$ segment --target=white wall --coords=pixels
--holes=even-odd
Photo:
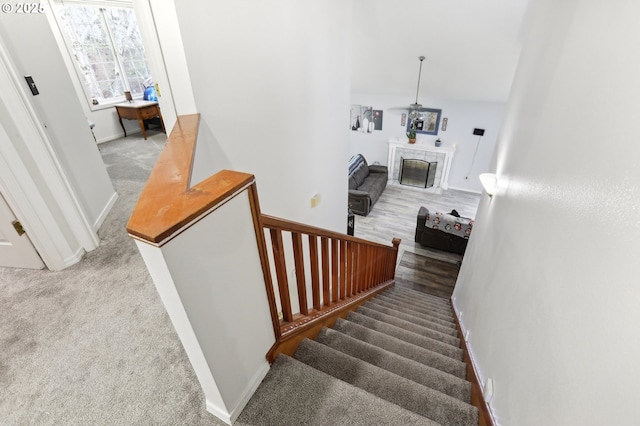
[[[637,124],[640,113],[640,61],[635,51],[640,42],[640,2],[605,3],[593,0],[536,0],[532,9],[532,18],[492,166],[499,176],[499,192],[490,200],[484,196],[454,294],[456,309],[463,314],[463,326],[470,331],[470,345],[482,377],[495,379],[495,391],[491,404],[500,425],[637,425],[636,399],[640,391],[640,348],[637,326],[640,322],[638,271],[640,223],[640,172],[637,165],[640,147],[637,141]]]
[[[236,418],[269,369],[265,356],[275,339],[256,240],[247,189],[238,195],[159,248],[140,241],[136,242],[160,295],[193,366],[205,394],[207,410],[229,423]]]
[[[455,145],[456,149],[449,178],[449,188],[478,192],[482,191],[477,175],[487,171],[501,124],[505,107],[504,103],[454,100],[431,100],[422,103],[425,108],[434,108],[443,110],[441,118],[449,118],[446,131],[440,129],[437,136],[418,134],[416,143],[433,145],[437,137],[441,138],[443,148]],[[379,162],[381,164],[387,164],[388,140],[397,138],[402,141],[406,141],[406,125],[401,127],[401,113],[407,113],[406,107],[414,100],[410,97],[353,93],[351,99],[353,104],[372,106],[374,110],[383,110],[383,129],[372,133],[350,132],[349,155],[362,153],[369,163]],[[486,132],[478,143],[478,137],[472,134],[474,128],[483,128]],[[477,143],[478,149],[475,161],[472,160]]]
[[[40,94],[29,99],[52,144],[53,148],[90,223],[96,230],[104,219],[111,202],[115,200],[115,192],[90,131],[62,59],[45,16],[41,14],[26,16],[18,14],[0,14],[0,33],[11,55],[18,75],[32,75]]]
[[[314,3],[285,0],[270,2],[228,0],[212,2],[202,1],[175,4],[198,111],[202,114],[203,125],[210,129],[212,139],[224,154],[233,169],[255,174],[259,191],[261,207],[265,213],[342,232],[346,231],[347,184],[343,171],[348,159],[349,84],[351,3],[335,0]],[[310,209],[310,197],[320,192],[322,200],[318,207]]]

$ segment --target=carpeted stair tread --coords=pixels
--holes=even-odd
[[[396,292],[401,293],[414,297],[442,304],[450,307],[450,299],[430,294],[420,291],[416,290],[405,285],[397,282],[395,286],[391,290]]]
[[[456,337],[446,334],[440,332],[416,323],[402,319],[396,316],[386,314],[376,310],[361,306],[355,311],[371,318],[388,323],[420,335],[426,337],[437,340],[455,347],[460,347],[460,340]]]
[[[318,426],[349,425],[416,425],[437,426],[437,423],[320,371],[285,355],[279,355],[269,372],[235,423],[242,426],[257,425],[314,425]]]
[[[430,307],[425,305],[418,302],[413,302],[400,299],[394,296],[385,294],[381,294],[375,298],[380,298],[380,299],[389,303],[394,303],[402,305],[408,308],[414,309],[429,315],[443,320],[452,323],[455,321],[453,315],[450,315],[439,310],[435,310]]]
[[[304,339],[294,354],[294,358],[317,369],[409,410],[433,420],[445,426],[477,425],[478,419],[478,413],[476,408],[459,400],[373,365],[311,340]]]
[[[405,291],[394,288],[387,290],[388,294],[392,295],[424,304],[428,304],[431,306],[439,308],[447,311],[451,311],[451,304],[449,300],[443,299],[437,299],[434,297],[422,297],[418,296],[414,293],[409,293]]]
[[[368,302],[374,304],[391,309],[414,316],[453,330],[457,330],[455,323],[450,321],[444,320],[419,311],[406,306],[406,305],[393,302],[389,302],[378,298],[374,298]]]
[[[417,304],[421,306],[427,306],[433,309],[440,311],[449,315],[453,313],[453,311],[450,302],[445,303],[435,302],[429,299],[424,299],[391,289],[383,293],[384,294],[390,297],[393,297],[399,300],[411,302]]]
[[[465,402],[469,404],[471,393],[471,384],[460,378],[401,356],[370,344],[354,338],[332,329],[324,328],[315,339],[319,343],[323,344],[341,352],[367,362],[376,366]]]
[[[416,296],[422,298],[429,299],[446,304],[450,303],[450,298],[438,296],[423,291],[417,290],[411,286],[406,284],[394,285],[393,290]]]
[[[438,303],[434,303],[416,298],[411,297],[406,295],[391,291],[387,291],[380,294],[380,296],[386,297],[398,301],[402,303],[409,303],[421,307],[430,309],[450,317],[453,315],[453,311],[450,305],[448,306],[442,305]]]
[[[424,300],[396,292],[389,291],[382,293],[386,296],[402,302],[407,302],[428,308],[431,310],[444,314],[448,316],[451,316],[453,312],[451,306],[447,306],[436,303],[426,300]]]
[[[356,312],[350,312],[346,317],[348,320],[380,332],[400,339],[413,344],[450,357],[456,360],[462,361],[463,356],[463,351],[459,348],[432,338],[425,337],[397,326],[378,320]]]
[[[445,326],[409,313],[402,312],[397,309],[386,307],[376,303],[374,298],[374,300],[367,302],[363,307],[378,311],[384,314],[393,316],[431,329],[450,336],[457,336],[457,330],[451,326]]]
[[[414,344],[369,328],[354,322],[338,318],[332,329],[348,336],[378,347],[406,358],[437,369],[463,379],[466,377],[466,364],[460,361]]]

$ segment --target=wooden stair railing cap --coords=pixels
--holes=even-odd
[[[254,175],[224,169],[192,187],[190,182],[199,124],[200,114],[180,115],[162,151],[150,176],[143,189],[127,225],[127,231],[133,237],[155,245],[161,245],[205,213],[211,210],[254,182]]]

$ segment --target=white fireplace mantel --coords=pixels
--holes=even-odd
[[[389,183],[398,183],[399,167],[399,157],[418,159],[423,159],[431,157],[431,161],[437,161],[438,163],[434,188],[439,191],[448,189],[448,180],[450,169],[455,151],[455,147],[437,147],[429,145],[415,144],[411,144],[393,139],[388,142],[389,147],[388,154]]]

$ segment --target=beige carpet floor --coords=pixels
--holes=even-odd
[[[99,232],[101,247],[85,255],[81,262],[61,272],[0,268],[0,425],[210,425],[223,424],[205,411],[203,394],[195,375],[134,243],[126,234],[125,226],[137,197],[166,138],[163,133],[151,132],[149,140],[134,136],[100,145],[100,150],[119,197]]]

